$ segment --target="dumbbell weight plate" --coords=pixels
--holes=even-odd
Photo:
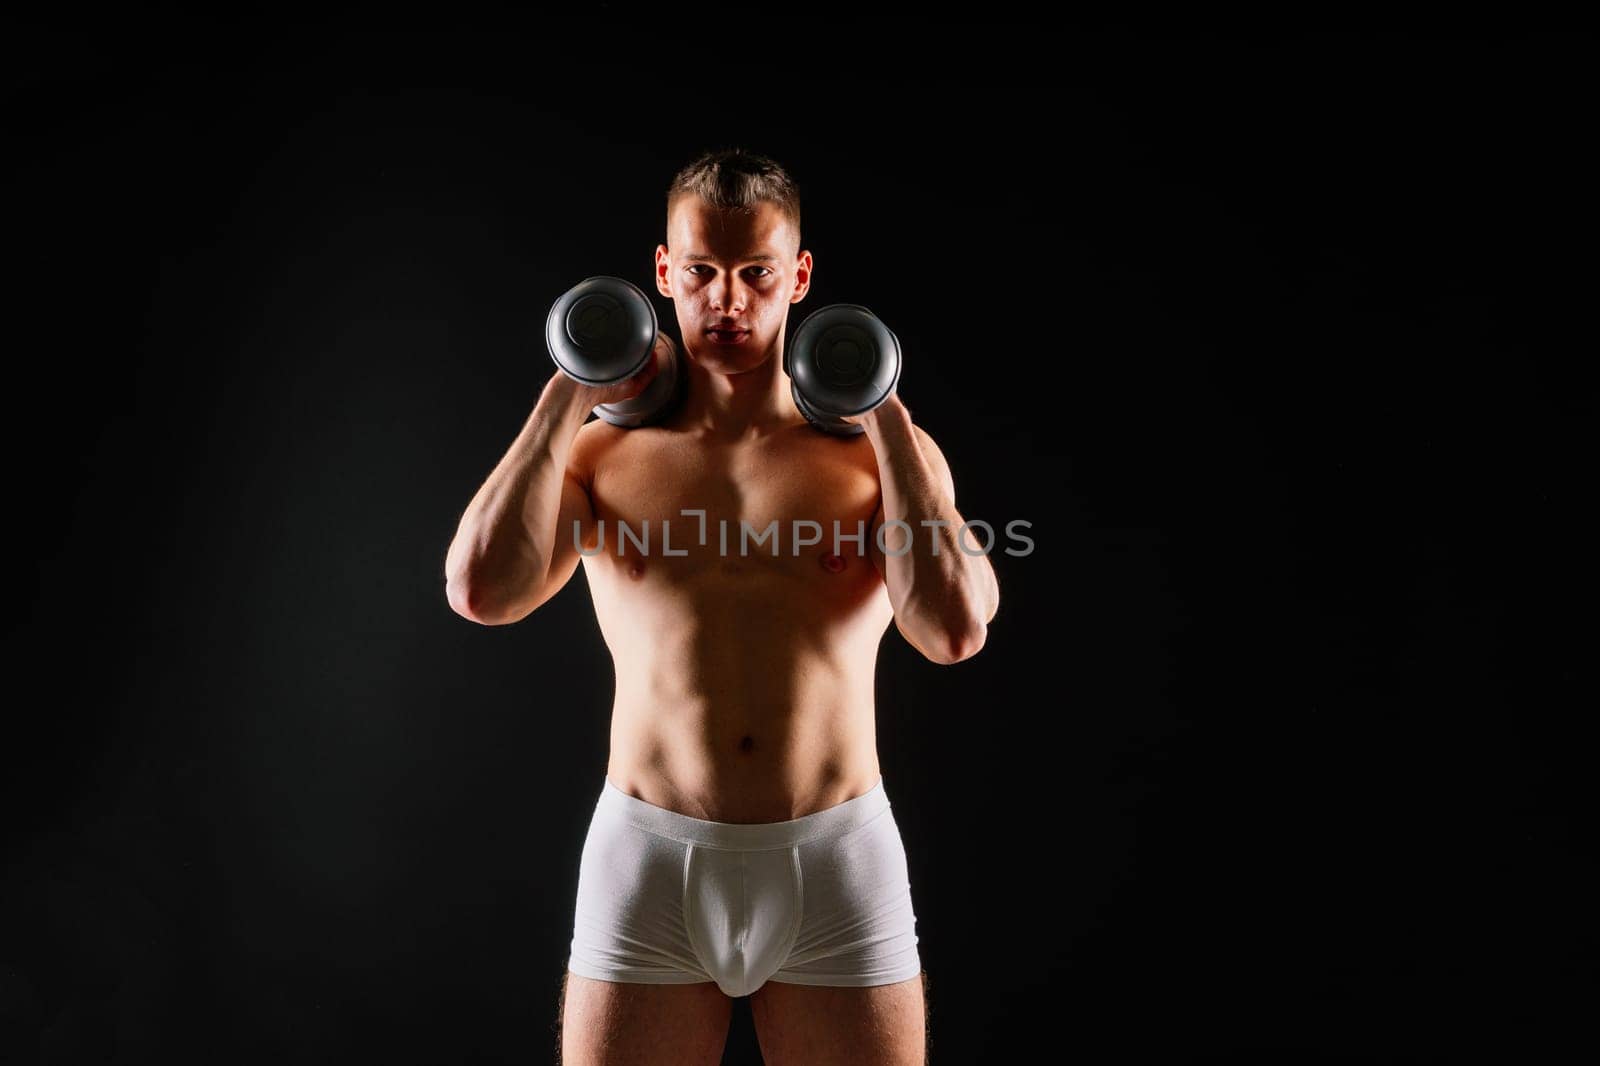
[[[623,381],[644,370],[659,336],[669,345],[669,356],[661,370],[640,395],[629,400],[595,407],[594,414],[613,424],[626,427],[638,426],[665,412],[678,395],[683,381],[676,344],[660,333],[655,308],[643,291],[625,279],[612,276],[593,276],[577,284],[556,300],[546,318],[546,343],[554,362],[563,373],[584,385],[605,386]]]
[[[819,429],[845,437],[866,432],[863,425],[841,421],[840,416],[855,416],[878,407],[896,389],[901,369],[901,350],[897,337],[880,319],[862,305],[843,303],[824,306],[806,317],[785,349],[785,369],[791,378],[791,391],[798,410]]]

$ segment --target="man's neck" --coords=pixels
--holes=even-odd
[[[707,370],[690,362],[687,367],[686,394],[681,414],[673,421],[682,428],[726,440],[764,436],[793,424],[797,414],[790,390],[790,378],[783,372],[781,354],[775,354],[755,369],[739,374],[722,374]]]

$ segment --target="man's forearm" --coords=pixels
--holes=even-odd
[[[962,551],[957,535],[964,521],[924,453],[907,409],[897,401],[890,401],[863,420],[877,456],[884,511],[885,578],[900,628],[919,637],[918,646],[946,649],[947,658],[962,659],[981,647],[998,602],[998,586],[986,553]],[[905,522],[910,530],[888,525],[895,519]]]
[[[445,567],[448,596],[457,609],[475,617],[491,617],[506,609],[518,596],[539,588],[545,580],[553,554],[563,483],[573,443],[590,409],[582,404],[572,381],[560,374],[552,376],[515,440],[466,508],[448,552]]]

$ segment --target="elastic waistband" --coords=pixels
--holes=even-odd
[[[699,819],[646,802],[623,791],[606,777],[596,812],[617,816],[646,831],[687,843],[724,850],[763,850],[791,847],[815,839],[843,834],[864,824],[891,807],[881,775],[874,787],[866,793],[826,809],[791,820],[768,823],[728,823]]]

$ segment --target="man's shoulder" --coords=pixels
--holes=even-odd
[[[663,425],[652,425],[634,428],[619,427],[596,417],[581,426],[573,444],[568,464],[569,469],[587,485],[591,483],[597,470],[608,465],[620,463],[632,466],[651,466],[676,443],[681,443],[684,434]]]
[[[581,426],[574,440],[568,462],[568,469],[586,485],[591,484],[596,468],[624,440],[629,431],[611,424],[596,416]]]

